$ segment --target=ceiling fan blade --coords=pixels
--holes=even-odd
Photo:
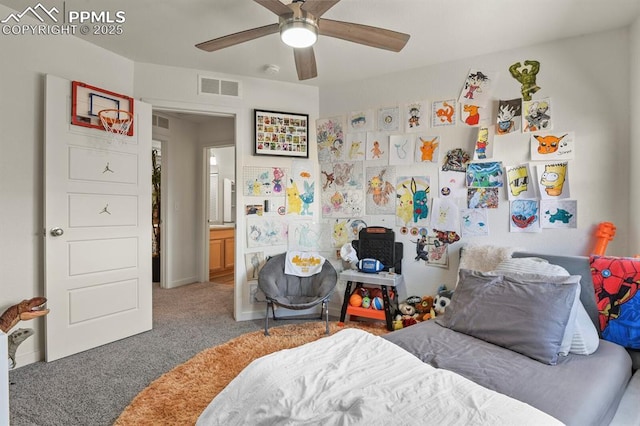
[[[279,32],[279,24],[271,24],[266,26],[256,28],[236,33],[221,37],[197,44],[196,47],[209,52],[218,50],[268,35]]]
[[[317,18],[321,16],[332,7],[341,0],[306,0],[301,7],[301,9],[313,15]]]
[[[281,16],[292,13],[292,11],[289,7],[282,3],[278,0],[253,0],[257,3],[261,5],[269,10],[275,14]]]
[[[318,29],[320,34],[344,40],[369,46],[388,50],[398,52],[405,46],[410,37],[409,34],[402,33],[377,27],[369,26],[360,24],[324,19],[319,19]]]
[[[297,72],[299,80],[306,80],[312,78],[317,77],[317,70],[316,66],[315,55],[312,47],[305,48],[294,48],[294,55]]]

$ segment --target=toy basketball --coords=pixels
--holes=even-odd
[[[380,297],[374,297],[371,301],[370,305],[372,309],[380,310],[383,309],[383,299]]]
[[[369,308],[371,303],[371,299],[368,297],[364,297],[363,299],[362,297],[362,302],[361,306],[364,308]]]
[[[362,304],[363,298],[358,294],[352,294],[349,300],[349,304],[352,306],[356,307],[360,307]]]

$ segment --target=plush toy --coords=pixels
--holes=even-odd
[[[416,314],[416,311],[414,306],[408,303],[404,302],[398,305],[398,309],[400,313],[400,315],[406,316],[410,316],[410,317]]]
[[[438,292],[433,302],[433,308],[435,312],[436,316],[444,314],[447,306],[451,303],[451,299],[453,295],[453,290],[447,290],[445,285],[443,285],[438,288]]]
[[[430,296],[423,296],[420,302],[415,305],[416,312],[418,313],[418,319],[422,321],[428,320],[432,318],[432,314],[431,314],[434,304],[434,298]]]

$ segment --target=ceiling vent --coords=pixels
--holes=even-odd
[[[231,80],[219,79],[210,77],[198,76],[198,94],[230,96],[235,97],[240,97],[240,82]]]

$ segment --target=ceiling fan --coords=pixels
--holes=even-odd
[[[328,36],[377,48],[398,52],[404,47],[409,39],[410,35],[386,29],[359,24],[325,19],[320,19],[322,15],[341,0],[295,0],[291,3],[286,5],[278,0],[253,0],[257,3],[268,9],[279,17],[279,23],[267,25],[217,38],[197,44],[196,47],[209,52],[215,51],[274,33],[279,32],[283,41],[294,48],[294,57],[299,80],[306,80],[317,76],[316,62],[313,47],[318,35]]]

